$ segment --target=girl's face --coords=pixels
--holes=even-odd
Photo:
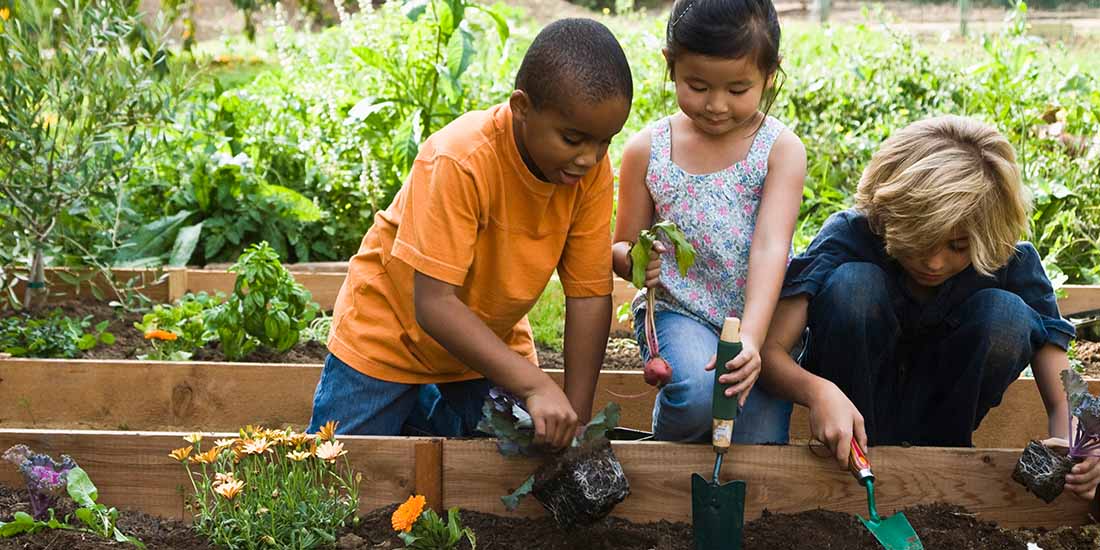
[[[685,52],[669,62],[673,69],[673,76],[679,107],[693,122],[700,131],[712,135],[721,135],[749,124],[755,120],[764,92],[771,83],[772,75],[764,75],[750,56],[733,59],[720,58]],[[670,53],[666,50],[665,55],[667,60]]]
[[[933,251],[921,257],[911,258],[898,258],[898,261],[907,273],[912,283],[919,287],[932,288],[938,287],[950,278],[966,269],[971,264],[969,238],[963,233],[957,231],[948,239],[938,245]]]

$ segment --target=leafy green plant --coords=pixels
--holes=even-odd
[[[499,451],[503,456],[546,456],[547,450],[534,444],[534,428],[532,418],[518,399],[503,389],[493,387],[483,406],[483,416],[476,429],[496,437]],[[579,437],[574,437],[570,447],[576,448],[591,442],[606,438],[607,432],[619,424],[620,408],[617,403],[611,402],[602,410],[593,416]],[[521,499],[531,492],[535,484],[535,477],[533,474],[511,494],[500,497],[508,510],[515,510],[519,505]]]
[[[122,532],[117,526],[119,510],[97,502],[98,492],[86,472],[69,457],[63,454],[60,464],[47,455],[32,452],[26,445],[17,445],[9,448],[2,457],[16,465],[26,481],[34,515],[17,511],[12,522],[0,522],[0,537],[8,537],[26,533],[32,533],[45,529],[65,529],[85,531],[106,538],[144,548],[144,544],[136,538]],[[84,525],[80,527],[69,524],[70,518],[66,517],[64,521],[57,521],[53,507],[63,489],[78,506],[71,514]]]
[[[331,329],[332,319],[333,317],[321,311],[321,315],[311,321],[308,327],[302,331],[301,336],[305,341],[313,341],[323,344],[327,344]]]
[[[299,341],[301,332],[314,319],[320,308],[311,298],[311,294],[280,264],[278,254],[265,242],[249,247],[229,270],[237,275],[233,293],[226,302],[215,306],[207,320],[211,327],[216,331],[221,348],[229,359],[235,360],[244,357],[259,345],[265,345],[279,352],[286,352]]]
[[[146,144],[145,126],[155,123],[175,95],[176,81],[165,77],[168,55],[143,25],[131,2],[123,0],[58,0],[56,9],[37,2],[18,2],[0,31],[0,144],[0,215],[5,227],[28,245],[29,280],[23,306],[36,308],[44,297],[46,252],[67,236],[59,227],[89,211],[96,198],[111,194],[110,189],[125,180],[135,156]]]
[[[399,538],[408,550],[455,550],[464,537],[469,541],[471,550],[476,550],[476,537],[472,529],[462,526],[459,516],[459,510],[456,506],[448,510],[448,518],[445,523],[432,508],[425,508],[426,500],[424,496],[414,494],[391,514],[391,523]]]
[[[15,357],[70,358],[76,357],[100,344],[111,345],[116,341],[114,334],[106,330],[110,321],[104,320],[93,325],[91,316],[80,318],[69,317],[59,309],[54,309],[44,316],[33,316],[26,313],[13,315],[0,320],[0,350]]]
[[[240,549],[283,548],[301,550],[334,546],[338,530],[348,527],[356,520],[360,474],[353,475],[342,443],[335,439],[335,423],[329,422],[316,434],[297,433],[292,430],[273,430],[249,426],[241,430],[238,438],[216,440],[204,450],[202,435],[193,434],[185,438],[190,445],[170,452],[170,456],[184,464],[193,489],[190,507],[194,515],[194,528],[218,547]]]
[[[206,319],[212,310],[225,301],[225,297],[220,292],[214,295],[201,292],[197,294],[187,293],[173,305],[155,305],[151,312],[145,314],[141,322],[135,322],[134,327],[142,333],[152,348],[152,353],[139,355],[140,359],[183,361],[191,358],[194,351],[217,339],[217,333],[207,325]]]

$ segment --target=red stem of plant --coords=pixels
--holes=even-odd
[[[645,332],[648,346],[651,352],[651,357],[660,357],[659,345],[656,333],[655,322],[655,290],[649,287],[646,294],[647,308],[646,306]]]

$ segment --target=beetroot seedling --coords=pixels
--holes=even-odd
[[[671,380],[672,372],[671,366],[661,357],[655,324],[655,288],[646,288],[646,269],[655,251],[654,244],[662,233],[673,246],[678,272],[684,277],[695,260],[695,249],[678,227],[672,221],[664,221],[654,225],[651,229],[642,230],[630,251],[632,262],[632,284],[637,288],[646,290],[646,303],[645,330],[646,340],[650,353],[650,358],[644,366],[643,376],[646,383],[661,388]]]

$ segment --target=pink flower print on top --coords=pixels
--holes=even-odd
[[[767,158],[774,142],[785,127],[771,116],[754,136],[746,159],[718,171],[701,175],[688,174],[670,159],[673,137],[669,118],[663,119],[652,126],[652,141],[645,183],[653,200],[658,221],[675,221],[697,251],[695,264],[683,276],[678,272],[670,256],[661,269],[663,291],[658,298],[659,308],[688,314],[719,327],[726,312],[739,312],[743,310],[748,273],[749,242],[755,225],[761,191],[768,171]],[[644,307],[644,294],[642,300],[635,300],[635,308]]]

